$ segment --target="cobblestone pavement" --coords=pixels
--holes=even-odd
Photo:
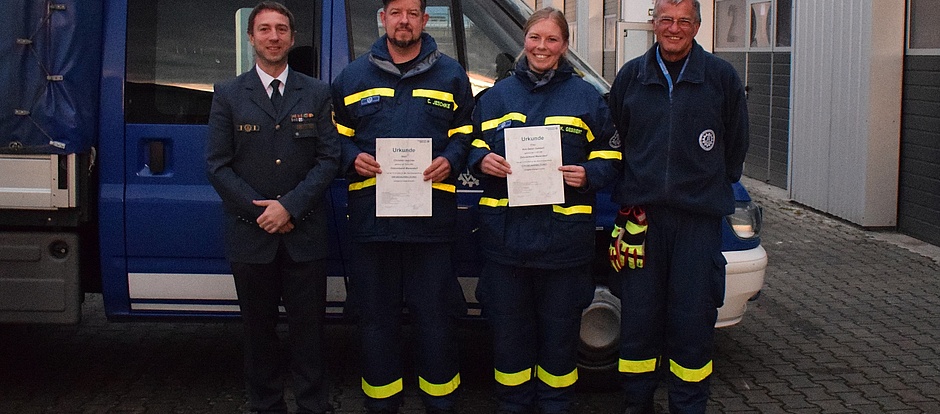
[[[764,209],[762,242],[770,258],[762,296],[751,304],[741,325],[719,331],[712,402],[713,412],[802,413],[940,413],[940,249],[897,234],[869,232],[787,202],[775,189],[749,180],[744,183]]]
[[[752,195],[764,208],[763,244],[770,257],[764,291],[739,325],[719,330],[709,413],[940,413],[940,248],[888,232],[870,232],[788,202],[779,190],[747,179]],[[110,323],[104,319],[100,295],[87,295],[82,323],[76,326],[0,326],[0,413],[244,413],[240,348],[240,326],[236,323]],[[462,327],[463,357],[461,411],[469,414],[493,412],[490,394],[492,371],[486,330],[476,325]],[[350,326],[328,326],[330,366],[336,380],[333,392],[337,413],[362,413],[355,358],[358,351]],[[616,391],[581,391],[578,396],[578,413],[615,413],[620,402]],[[422,413],[412,382],[407,384],[405,413]],[[656,400],[665,413],[665,392],[661,389]]]

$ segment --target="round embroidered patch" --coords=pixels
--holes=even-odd
[[[713,130],[707,129],[700,134],[699,139],[699,143],[701,148],[706,151],[710,151],[714,147],[716,138]]]

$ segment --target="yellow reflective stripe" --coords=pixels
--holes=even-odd
[[[456,186],[452,184],[440,183],[432,183],[432,188],[435,189],[444,191],[452,193],[456,193]]]
[[[481,124],[481,130],[484,131],[495,128],[502,123],[508,120],[515,120],[524,123],[526,120],[526,115],[517,112],[513,112],[505,115],[499,118],[486,121]]]
[[[525,383],[532,379],[532,369],[526,369],[522,371],[514,373],[504,373],[494,368],[496,381],[501,384],[507,386],[517,386]]]
[[[349,184],[348,189],[349,191],[353,191],[360,190],[367,187],[374,186],[376,183],[376,178],[372,177],[363,181]]]
[[[551,374],[540,366],[537,366],[537,377],[543,382],[553,388],[562,388],[571,386],[575,384],[578,378],[578,373],[577,368],[565,375],[558,376]]]
[[[586,130],[586,135],[588,142],[592,142],[595,138],[590,128],[583,120],[578,117],[562,116],[551,116],[545,118],[545,125],[566,125],[584,129]]]
[[[670,371],[680,379],[686,382],[700,382],[708,377],[712,372],[712,361],[709,361],[704,367],[697,369],[692,369],[683,367],[673,360],[670,360]]]
[[[419,388],[431,396],[439,397],[448,395],[454,392],[460,384],[460,377],[459,372],[453,379],[446,383],[442,384],[435,384],[431,383],[419,376]]]
[[[338,132],[342,135],[349,137],[353,137],[355,134],[355,130],[353,129],[337,123],[336,126]]]
[[[412,91],[412,97],[419,97],[436,99],[448,102],[453,104],[453,109],[455,112],[458,106],[454,100],[453,94],[447,92],[435,90],[423,89],[416,89]]]
[[[557,205],[553,205],[553,212],[565,215],[580,214],[592,214],[592,206],[588,205],[579,205],[568,207],[567,208]]]
[[[595,158],[610,159],[622,160],[622,153],[619,151],[593,151],[589,153],[588,158],[590,160]]]
[[[391,88],[373,88],[346,96],[344,99],[344,104],[347,106],[351,104],[355,103],[365,98],[373,96],[377,96],[394,97],[395,91]]]
[[[628,233],[634,235],[642,232],[646,230],[648,226],[646,225],[640,225],[631,221],[627,221],[625,225],[625,229],[626,229]]]
[[[353,183],[349,184],[348,189],[350,191],[354,191],[376,185],[376,178],[372,177],[360,182]],[[456,186],[452,184],[442,183],[432,183],[432,188],[452,193],[456,193]]]
[[[627,373],[636,374],[653,372],[656,370],[657,362],[657,358],[635,361],[631,360],[619,359],[618,370],[622,373]]]
[[[472,133],[473,131],[473,126],[471,125],[467,125],[452,129],[451,128],[448,132],[448,137],[451,137],[456,134],[464,134],[468,135]]]
[[[488,197],[481,197],[479,204],[484,206],[495,207],[503,207],[508,206],[509,201],[508,198],[501,199],[497,199]]]
[[[403,380],[400,378],[389,384],[382,386],[373,386],[367,383],[363,377],[362,379],[362,389],[367,396],[371,398],[380,399],[388,398],[397,394],[403,390]]]
[[[475,139],[472,143],[471,145],[474,147],[479,148],[484,148],[490,150],[492,150],[491,149],[487,143],[483,140],[479,139]]]

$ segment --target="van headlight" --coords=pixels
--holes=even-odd
[[[760,206],[753,202],[749,201],[745,202],[736,202],[735,207],[735,212],[725,217],[736,236],[742,239],[752,239],[760,236],[762,217],[762,212]]]

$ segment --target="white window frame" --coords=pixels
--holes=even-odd
[[[747,25],[746,32],[746,50],[754,52],[769,52],[773,51],[776,41],[776,33],[777,29],[776,18],[776,0],[747,0],[746,15]],[[763,3],[769,3],[769,24],[771,25],[770,36],[768,40],[769,46],[751,46],[753,27],[754,22],[751,17],[754,6]]]
[[[778,29],[777,20],[778,0],[745,0],[745,15],[744,46],[726,47],[719,47],[718,42],[713,39],[714,49],[717,52],[789,52],[792,50],[792,28],[790,34],[791,38],[791,46],[777,46],[777,33]],[[771,3],[771,14],[770,23],[772,26],[772,34],[769,47],[754,47],[750,46],[752,25],[751,16],[751,11],[754,4],[769,2]],[[720,31],[717,22],[714,22],[714,33],[716,34]],[[793,27],[792,20],[793,13],[791,9],[791,28]],[[790,7],[793,8],[793,2]],[[717,16],[717,7],[715,7],[716,11]]]
[[[604,45],[603,52],[615,52],[617,48],[617,42],[619,34],[617,27],[617,15],[613,14],[604,15]]]
[[[906,55],[917,56],[936,56],[940,55],[940,48],[911,48],[912,22],[912,18],[911,14],[913,9],[912,4],[913,0],[907,0],[907,9],[905,39],[905,51]]]

